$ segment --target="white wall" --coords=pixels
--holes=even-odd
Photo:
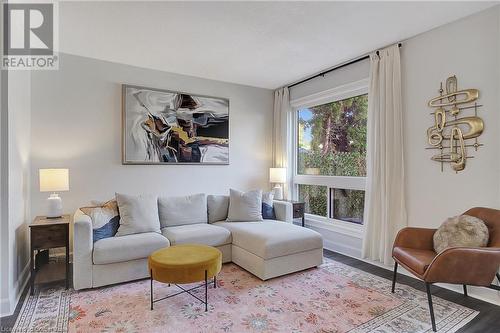
[[[2,181],[7,179],[6,186],[2,188],[2,200],[6,199],[6,214],[2,214],[2,283],[1,314],[10,314],[14,309],[28,277],[28,261],[29,257],[28,240],[28,225],[30,221],[30,152],[31,122],[30,99],[30,83],[31,73],[27,71],[9,71],[8,76],[8,101],[7,110],[1,110],[7,113],[7,153],[2,155],[2,163],[6,163],[5,177]]]
[[[405,107],[405,153],[408,191],[407,204],[410,225],[415,226],[436,227],[447,217],[459,214],[472,206],[482,206],[500,208],[500,194],[498,184],[500,180],[500,137],[499,128],[500,120],[499,79],[500,56],[498,50],[500,39],[498,27],[499,23],[499,12],[497,7],[492,9],[434,30],[411,39],[404,43],[402,50],[403,96]],[[480,90],[480,98],[478,102],[484,105],[478,112],[485,122],[485,130],[479,140],[486,145],[477,152],[470,151],[475,158],[468,160],[465,170],[457,174],[446,165],[442,173],[439,163],[429,160],[437,151],[424,150],[427,146],[425,130],[433,124],[433,116],[429,114],[432,110],[425,105],[429,99],[438,95],[439,82],[454,74],[457,75],[459,88],[476,88]],[[457,44],[457,40],[464,41]]]
[[[9,295],[9,242],[8,235],[9,231],[8,218],[8,134],[8,92],[7,88],[8,84],[8,72],[0,69],[0,86],[1,92],[0,101],[1,105],[0,124],[0,316],[10,312]]]
[[[257,88],[173,74],[76,56],[61,54],[59,71],[36,71],[32,78],[32,189],[32,216],[45,213],[47,193],[38,192],[38,168],[67,167],[70,171],[70,191],[61,193],[65,212],[71,213],[91,200],[104,200],[112,198],[116,192],[140,193],[144,192],[180,195],[200,192],[211,193],[228,193],[230,187],[245,189],[269,187],[268,172],[271,161],[271,142],[273,95],[271,90]],[[230,102],[230,165],[222,166],[190,165],[121,165],[121,87],[123,83],[229,98]]]
[[[484,206],[500,209],[500,27],[500,5],[477,14],[429,31],[403,42],[401,50],[404,117],[404,136],[408,221],[410,226],[436,228],[448,217],[460,214],[469,208],[476,206]],[[439,163],[429,160],[434,153],[427,149],[426,129],[433,124],[432,110],[426,106],[429,99],[438,95],[439,83],[454,74],[458,77],[459,89],[476,88],[480,90],[479,102],[485,106],[480,109],[479,115],[485,120],[485,130],[479,141],[486,145],[473,154],[474,158],[467,161],[466,169],[456,175],[447,164],[441,173]],[[363,76],[368,77],[370,67],[360,63],[329,74],[325,79],[319,78],[291,89],[292,100],[301,97],[346,83],[346,79],[358,80]],[[326,239],[325,244],[332,249],[354,256],[360,256],[361,238],[319,229],[316,225],[315,230],[321,231]],[[482,288],[472,288],[471,294],[500,304],[500,293]]]
[[[405,42],[402,51],[403,97],[405,108],[405,155],[407,178],[407,207],[410,226],[438,227],[447,217],[457,215],[474,206],[481,206],[500,209],[500,122],[500,45],[500,10],[498,6],[494,8],[420,35]],[[426,104],[430,98],[438,95],[439,82],[454,74],[458,77],[459,89],[476,88],[480,90],[479,103],[484,105],[479,112],[485,123],[485,130],[479,141],[486,145],[472,154],[475,158],[467,160],[466,170],[456,174],[445,164],[444,173],[440,171],[439,163],[429,160],[435,151],[425,150],[426,144],[425,130],[432,125],[433,119]],[[500,304],[500,293],[482,288],[473,288],[470,293],[496,302]]]
[[[326,74],[322,77],[319,77],[290,88],[290,100],[293,101],[310,95],[336,87],[365,79],[369,77],[370,63],[369,59],[366,59],[338,69]]]

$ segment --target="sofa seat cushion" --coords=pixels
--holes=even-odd
[[[229,244],[231,244],[232,240],[230,231],[222,227],[209,224],[193,224],[189,225],[162,228],[162,234],[167,237],[172,245],[180,244],[193,243],[214,246],[219,246]]]
[[[265,220],[257,222],[218,222],[214,224],[227,229],[232,233],[232,244],[256,255],[264,259],[269,259],[316,249],[319,249],[323,247],[322,235],[310,229],[283,222],[272,220]]]
[[[407,266],[415,272],[421,275],[423,275],[437,254],[431,250],[426,250],[416,249],[401,247],[395,247],[393,250],[393,257],[398,261],[403,264]]]
[[[169,240],[160,234],[153,232],[148,232],[123,236],[106,238],[95,242],[93,252],[93,264],[107,264],[127,261],[146,258],[153,252],[159,249],[170,246]]]

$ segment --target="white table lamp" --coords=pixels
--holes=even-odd
[[[274,198],[278,200],[282,200],[283,198],[283,189],[282,184],[286,183],[286,168],[270,168],[269,179],[270,183],[274,183],[275,187],[273,188]]]
[[[57,218],[62,216],[62,200],[56,192],[65,191],[69,191],[69,169],[39,169],[40,192],[53,192],[48,199],[48,207],[47,218]]]

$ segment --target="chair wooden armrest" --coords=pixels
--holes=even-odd
[[[402,247],[415,249],[428,250],[433,250],[433,235],[437,229],[432,229],[411,227],[407,227],[400,230],[397,235],[394,243],[394,247]]]
[[[424,281],[432,283],[437,282],[444,283],[461,284],[481,286],[489,286],[493,280],[500,264],[500,248],[477,247],[473,248],[459,247],[446,249],[437,255],[431,263],[424,275]]]

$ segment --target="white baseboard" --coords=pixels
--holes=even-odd
[[[10,311],[10,299],[8,298],[1,298],[0,301],[0,317],[8,316],[12,314]]]
[[[13,289],[13,293],[9,294],[9,298],[2,298],[0,301],[0,317],[9,316],[13,314],[25,288],[29,280],[29,276],[30,272],[29,268],[30,266],[29,261],[23,269],[20,275],[20,277],[16,282]]]
[[[328,250],[342,254],[351,257],[358,259],[361,255],[361,250],[347,245],[334,242],[328,240],[324,240],[324,242],[323,247]]]

